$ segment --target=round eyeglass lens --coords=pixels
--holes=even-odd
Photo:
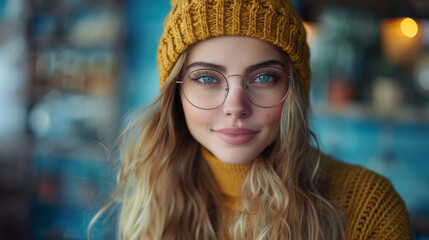
[[[272,107],[278,104],[283,101],[286,97],[289,89],[289,83],[288,79],[287,74],[284,69],[275,67],[265,67],[256,70],[247,75],[244,84],[245,91],[249,100],[256,105],[262,107]]]
[[[219,72],[215,70],[205,69],[201,69],[193,71],[186,75],[183,81],[182,86],[182,90],[185,97],[190,103],[196,107],[204,109],[212,109],[217,107],[221,105],[224,101],[226,97],[228,89],[228,85],[227,81],[223,75]]]

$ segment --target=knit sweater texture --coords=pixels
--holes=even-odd
[[[362,167],[345,163],[334,159],[328,156],[324,156],[322,160],[322,166],[327,175],[330,186],[329,193],[335,202],[339,204],[346,215],[347,221],[347,230],[346,235],[349,240],[368,239],[405,240],[412,239],[409,222],[408,214],[404,203],[393,187],[389,180],[373,172]],[[237,165],[232,165],[224,163],[211,154],[208,150],[203,149],[202,153],[208,164],[212,172],[216,182],[220,190],[223,194],[222,198],[226,208],[226,215],[230,215],[239,210],[241,206],[241,186],[249,170],[250,164]]]

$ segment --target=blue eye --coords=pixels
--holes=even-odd
[[[213,87],[226,84],[226,83],[222,74],[214,70],[206,69],[201,69],[190,72],[186,77],[188,79],[195,84],[196,84],[200,87]]]
[[[215,79],[211,76],[204,76],[202,77],[201,77],[197,80],[204,83],[211,83],[215,82]]]
[[[261,75],[257,77],[257,81],[264,83],[268,82],[273,81],[272,77],[270,75],[264,74],[265,75]]]

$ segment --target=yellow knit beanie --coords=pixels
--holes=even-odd
[[[270,42],[285,51],[293,62],[300,76],[304,87],[308,95],[310,84],[309,49],[306,39],[306,32],[303,26],[302,21],[293,5],[292,0],[171,0],[172,9],[165,19],[164,26],[164,30],[158,48],[158,54],[157,59],[160,78],[160,86],[164,84],[180,54],[185,51],[188,47],[197,42],[212,37],[224,35],[231,35],[252,36]]]

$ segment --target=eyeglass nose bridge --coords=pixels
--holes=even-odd
[[[227,91],[227,95],[229,92],[229,83],[228,79],[231,77],[241,77],[243,82],[242,81],[243,88],[245,91],[249,88],[248,87],[246,84],[247,74],[232,74],[230,75],[225,76],[224,74],[224,78],[225,78],[227,83],[227,87],[224,89]],[[226,95],[225,99],[227,97]]]
[[[232,74],[224,77],[227,77],[225,78],[234,77],[241,77],[246,78],[246,75],[244,74]]]
[[[223,102],[225,102],[229,94],[229,88],[230,90],[229,83],[228,79],[231,77],[241,77],[242,79],[242,86],[247,98],[250,100],[247,95],[248,86],[246,84],[247,75],[245,74],[233,74],[225,76],[224,77],[226,81],[227,85],[225,88],[226,94]]]

